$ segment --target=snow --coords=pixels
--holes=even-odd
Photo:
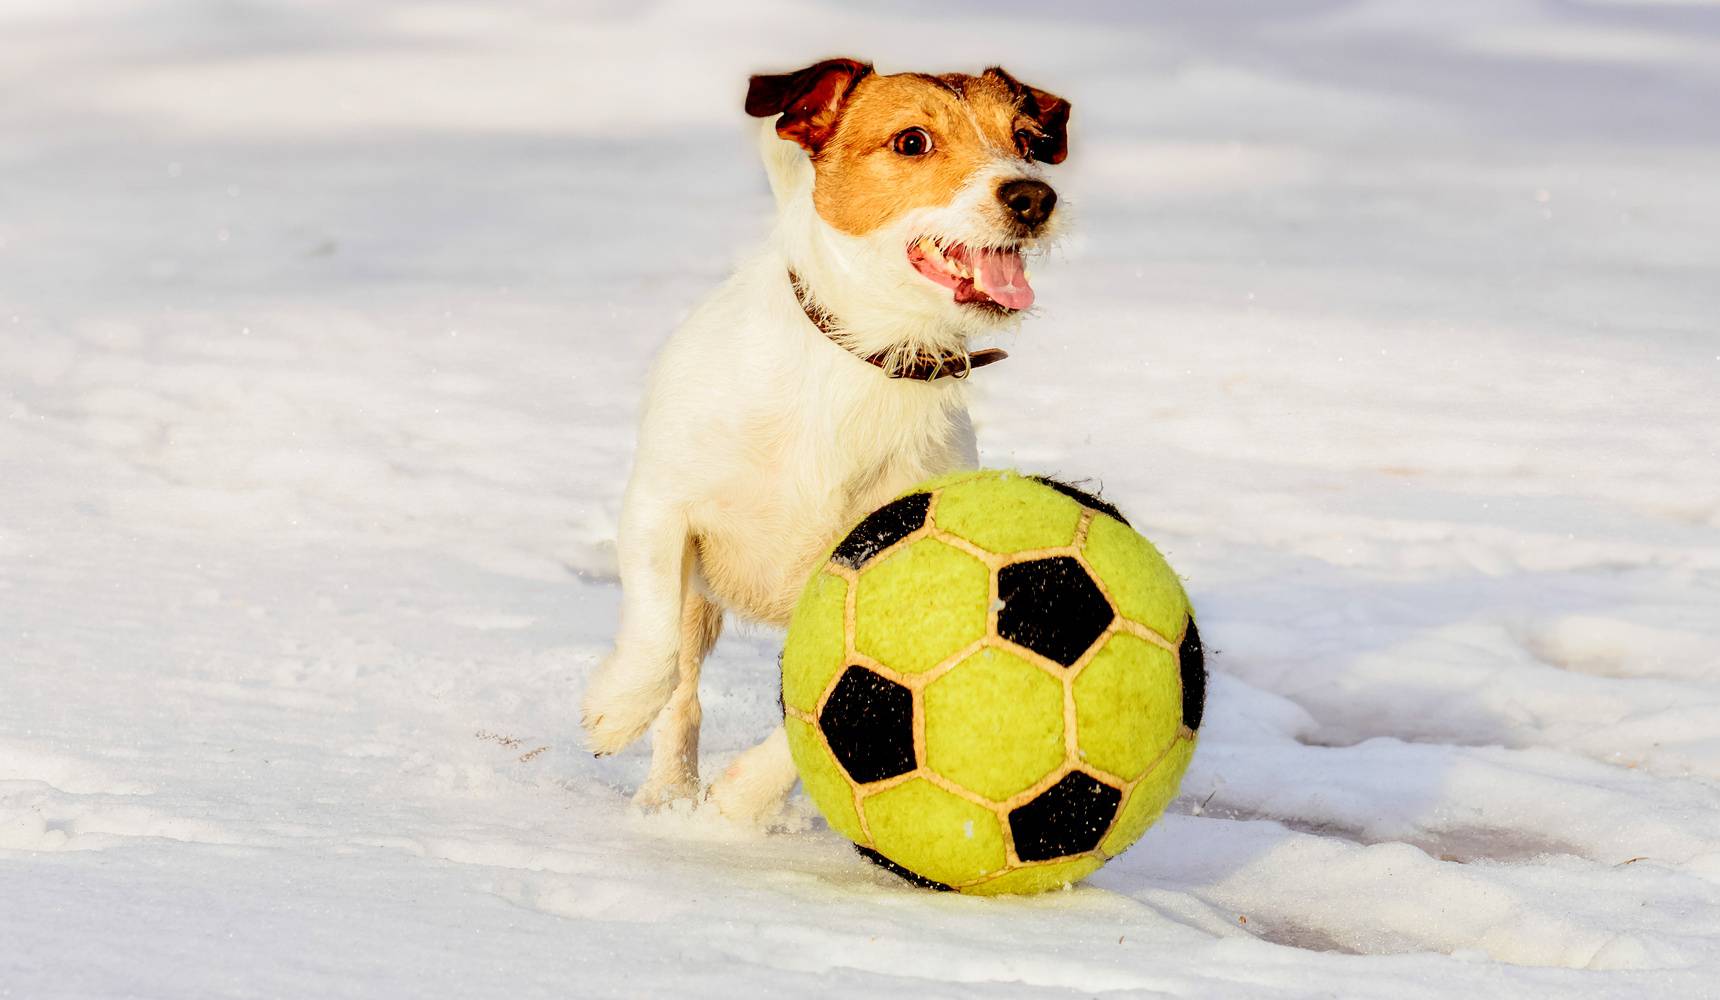
[[[0,757],[0,997],[780,995],[1565,996],[1720,996],[1720,197],[1720,8],[1705,3],[1358,0],[1080,5],[791,2],[509,3],[16,0],[0,12]],[[864,863],[802,801],[769,833],[735,829],[702,809],[643,816],[628,805],[644,754],[597,762],[579,750],[575,698],[614,625],[613,532],[643,371],[655,346],[764,228],[770,203],[739,106],[744,75],[838,52],[897,68],[972,69],[993,61],[1074,101],[1077,132],[1057,182],[1077,232],[1035,275],[1043,307],[973,387],[983,460],[1096,479],[1187,575],[1216,671],[1202,744],[1172,814],[1082,888],[1031,899],[979,900],[914,892]],[[736,628],[719,645],[705,681],[707,775],[772,725],[776,635]]]

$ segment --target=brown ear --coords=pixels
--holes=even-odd
[[[753,75],[750,80],[744,107],[748,114],[757,117],[781,115],[775,127],[781,137],[795,141],[812,153],[817,153],[834,133],[842,102],[857,83],[872,72],[872,66],[852,59],[840,58],[826,60],[792,73],[779,75]]]
[[[1019,96],[1021,112],[1036,122],[1040,134],[1026,138],[1024,152],[1036,161],[1057,164],[1067,158],[1067,125],[1071,110],[1070,102],[1049,92],[1021,83],[1000,67],[989,67],[984,73],[999,78]]]

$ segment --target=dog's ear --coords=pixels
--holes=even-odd
[[[744,107],[748,114],[757,117],[780,116],[775,129],[782,138],[793,140],[815,155],[835,132],[841,104],[857,83],[872,72],[872,66],[852,59],[838,58],[825,60],[795,72],[781,75],[753,75],[750,80]]]
[[[1061,163],[1067,156],[1067,127],[1071,109],[1070,103],[1057,95],[1022,83],[1000,67],[987,68],[984,74],[999,79],[1017,95],[1022,113],[1038,125],[1038,134],[1017,134],[1018,151],[1036,161],[1054,164]]]

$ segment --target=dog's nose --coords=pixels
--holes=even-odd
[[[1047,183],[1029,179],[1017,179],[1006,182],[999,186],[997,193],[999,199],[1015,218],[1030,228],[1036,228],[1044,223],[1051,215],[1057,199],[1055,191]]]

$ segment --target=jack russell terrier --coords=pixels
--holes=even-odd
[[[761,151],[780,215],[769,241],[677,330],[655,361],[619,525],[618,550],[623,597],[615,648],[589,678],[581,717],[590,748],[600,757],[621,750],[655,724],[649,775],[634,800],[647,808],[698,794],[699,671],[727,612],[785,627],[804,584],[832,543],[862,516],[925,478],[978,463],[963,388],[970,371],[1005,357],[998,349],[969,350],[970,340],[1013,325],[1034,300],[1022,257],[1041,249],[1055,233],[1057,194],[1042,178],[1042,165],[1064,161],[1069,103],[992,67],[979,75],[877,74],[868,63],[832,58],[793,73],[752,77],[744,109],[762,119]],[[739,755],[708,792],[724,815],[761,823],[781,807],[797,775],[780,725],[765,741]]]

